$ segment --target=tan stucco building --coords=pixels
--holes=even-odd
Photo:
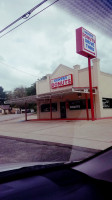
[[[41,80],[37,81],[36,85],[37,105],[37,113],[38,119],[58,119],[62,118],[73,119],[86,119],[91,118],[91,112],[90,99],[89,84],[88,67],[81,70],[79,65],[76,65],[71,68],[63,65],[59,65],[53,73],[47,75]],[[112,75],[105,73],[100,71],[100,60],[97,58],[92,60],[92,65],[91,69],[92,75],[93,99],[94,103],[94,111],[95,119],[108,117],[112,117],[112,91],[111,87],[112,83]]]

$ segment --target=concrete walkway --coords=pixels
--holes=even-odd
[[[19,117],[21,118],[10,119],[6,121],[5,120],[0,120],[0,134],[1,136],[5,136],[21,138],[35,140],[53,142],[57,143],[74,145],[76,146],[90,148],[95,149],[102,150],[111,146],[112,146],[112,119],[108,119],[95,121],[94,122],[90,121],[39,121],[29,121],[25,122],[23,116]]]

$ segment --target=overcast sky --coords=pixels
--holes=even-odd
[[[60,6],[53,6],[48,9],[32,19],[17,29],[0,39],[0,84],[4,89],[6,91],[12,90],[17,87],[24,86],[24,87],[29,86],[33,83],[39,78],[46,74],[51,73],[57,68],[59,64],[63,64],[69,67],[72,67],[77,64],[81,65],[81,68],[87,67],[87,59],[77,54],[76,53],[75,33],[75,29],[82,26],[90,31],[96,35],[97,43],[97,55],[100,60],[100,64],[101,70],[105,72],[112,73],[112,39],[91,27],[83,23],[63,10]],[[38,0],[0,0],[0,30],[6,26],[20,16],[42,1]],[[54,1],[52,0],[51,1],[35,11],[33,14],[40,10],[44,7]],[[56,4],[59,5],[59,3]]]

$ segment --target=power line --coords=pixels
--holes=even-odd
[[[16,23],[22,19],[25,19],[29,17],[31,13],[43,4],[47,1],[49,0],[45,0],[43,1],[28,11],[20,17],[14,21],[10,24],[0,31],[0,33],[4,32],[4,31]]]
[[[1,64],[2,64],[9,67],[10,68],[14,69],[12,70],[17,70],[18,71],[26,74],[27,75],[32,76],[38,78],[38,76],[34,75],[19,69],[14,67],[11,65],[1,62],[0,63]]]
[[[57,0],[55,1],[51,4],[40,11],[35,14],[31,17],[26,20],[15,27],[1,36],[0,37],[1,39],[3,37],[17,28],[31,19],[42,12],[47,9],[53,5],[60,0]]]
[[[21,84],[19,80],[19,85],[22,86],[24,84],[25,87],[27,87],[29,83],[27,83],[29,82],[22,79]],[[5,82],[7,85],[11,85],[9,84],[13,82],[13,81],[9,79],[6,79]],[[4,85],[4,83],[1,84]],[[33,79],[32,82],[34,81]],[[16,85],[15,87],[17,87]],[[16,80],[17,80],[17,79],[16,78]],[[2,80],[1,79],[1,81],[2,81]],[[31,81],[31,80],[30,79],[30,81]],[[15,84],[16,84],[16,83],[15,82]],[[4,87],[4,86],[3,85],[3,87]],[[18,87],[19,87],[19,86],[18,85]]]

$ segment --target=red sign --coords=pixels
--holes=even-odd
[[[81,27],[77,29],[76,30],[76,52],[81,55],[86,57],[95,58],[97,53],[96,52],[96,36],[91,33],[82,27]]]
[[[53,79],[50,80],[51,88],[53,89],[61,87],[70,86],[68,85],[73,85],[73,78],[72,74],[68,74],[70,75],[67,75]]]

